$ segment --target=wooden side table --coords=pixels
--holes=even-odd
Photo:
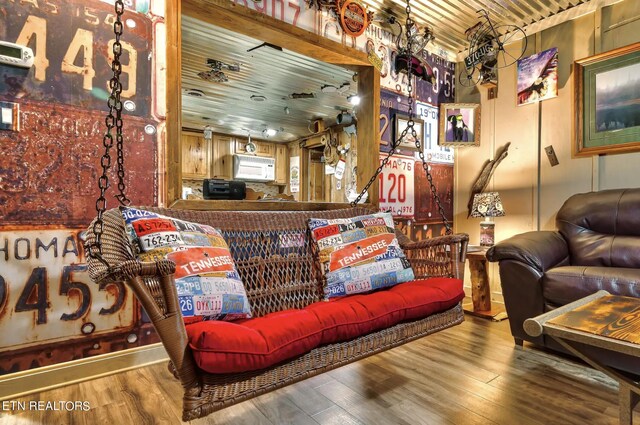
[[[528,319],[524,322],[524,331],[535,337],[545,334],[551,336],[566,349],[593,367],[619,382],[619,424],[624,425],[632,425],[634,407],[640,403],[640,380],[621,373],[597,360],[584,349],[586,345],[623,354],[640,359],[640,299],[634,297],[614,296],[603,290],[536,317]]]
[[[472,308],[468,305],[464,306],[464,310],[471,314],[481,317],[488,318],[495,320],[502,320],[507,318],[506,312],[502,308],[492,307],[490,282],[488,272],[488,261],[486,257],[487,248],[483,248],[478,251],[468,252],[466,257],[469,263],[472,293]]]

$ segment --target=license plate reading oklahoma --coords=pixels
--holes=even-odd
[[[90,278],[80,250],[81,242],[77,236],[79,231],[69,230],[25,230],[0,232],[0,248],[6,248],[5,255],[0,255],[0,336],[0,351],[13,350],[29,346],[122,331],[133,328],[136,317],[132,295],[122,282],[105,285],[97,285]]]

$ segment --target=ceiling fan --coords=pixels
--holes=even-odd
[[[229,64],[221,61],[208,58],[207,63],[211,70],[199,72],[197,75],[204,80],[210,82],[222,83],[228,81],[228,77],[223,70],[238,72],[240,71],[240,64],[238,63]]]

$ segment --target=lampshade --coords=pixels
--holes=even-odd
[[[473,201],[471,217],[491,217],[504,216],[505,212],[498,192],[486,192],[476,194]]]

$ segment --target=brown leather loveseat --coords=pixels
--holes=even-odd
[[[512,334],[517,344],[522,345],[523,340],[563,351],[557,343],[547,336],[531,337],[524,332],[523,325],[525,320],[566,304],[602,289],[617,295],[640,297],[640,188],[610,190],[578,194],[570,197],[559,210],[556,220],[557,231],[535,231],[517,235],[497,244],[487,252],[488,259],[493,262],[499,261],[499,266],[502,289]],[[640,360],[603,352],[599,357],[608,365],[640,375]]]

